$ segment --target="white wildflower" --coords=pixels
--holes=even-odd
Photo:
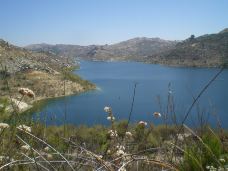
[[[184,141],[184,136],[181,134],[177,134],[177,139],[180,141]]]
[[[125,150],[125,147],[122,145],[117,145],[117,149],[121,150]]]
[[[111,154],[111,150],[107,150],[107,154]]]
[[[104,111],[108,113],[109,111],[110,113],[112,109],[111,108],[111,107],[105,106],[104,109]]]
[[[220,167],[216,170],[219,171],[225,171],[223,167],[219,166]],[[226,167],[226,171],[228,170]]]
[[[131,132],[127,132],[124,134],[128,137],[132,137],[133,136]]]
[[[125,154],[126,153],[122,150],[117,150],[116,154],[117,156],[121,156]]]
[[[22,88],[18,89],[18,92],[22,95],[24,96],[27,95],[27,91],[26,88]]]
[[[141,121],[138,123],[140,125],[147,126],[147,122]]]
[[[28,90],[27,95],[27,96],[31,98],[35,98],[35,94],[32,90]]]
[[[161,113],[157,112],[154,112],[153,116],[154,114],[154,117],[158,118],[161,117]]]
[[[118,137],[118,134],[116,130],[112,131],[114,130],[109,130],[108,132],[111,138]]]
[[[27,88],[20,88],[18,91],[21,95],[31,97],[29,98],[34,98],[35,97],[35,93],[31,90]]]
[[[47,147],[44,148],[44,151],[47,152],[51,149],[47,146]]]
[[[24,125],[19,125],[17,128],[24,131],[31,132],[31,127]]]
[[[53,155],[51,154],[47,154],[46,156],[48,160],[52,160],[53,159]]]
[[[125,167],[121,167],[118,171],[127,171]]]
[[[6,123],[0,123],[0,129],[4,129],[9,128],[9,125]]]
[[[104,157],[101,155],[96,155],[96,158],[102,159]]]
[[[0,156],[0,161],[1,163],[4,159],[4,156]]]
[[[30,148],[30,146],[28,145],[23,145],[22,147],[21,145],[21,150],[24,151],[28,151]]]
[[[185,133],[183,134],[177,134],[177,139],[180,141],[184,141],[184,139],[190,137],[192,135],[189,133]]]
[[[210,167],[211,166],[206,166],[206,170],[207,168],[209,171]]]
[[[9,160],[11,158],[8,156],[0,156],[0,162],[3,162],[5,160]]]
[[[112,121],[116,120],[115,119],[115,117],[113,116],[109,116],[108,115],[107,120]]]
[[[221,158],[218,160],[223,163],[225,163],[225,159]]]
[[[216,171],[217,170],[213,165],[211,166],[207,166],[206,168],[210,171]]]

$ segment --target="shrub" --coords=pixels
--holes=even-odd
[[[184,160],[181,166],[181,170],[203,170],[205,169],[206,171],[207,166],[213,166],[217,168],[219,167],[221,163],[219,161],[220,158],[222,153],[222,145],[219,138],[214,134],[206,132],[206,133],[203,134],[202,141],[193,141],[190,143],[185,147],[185,151]]]

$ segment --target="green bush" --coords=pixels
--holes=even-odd
[[[220,158],[222,153],[222,145],[219,138],[215,135],[216,134],[206,132],[203,136],[202,139],[202,141],[193,141],[186,146],[185,149],[184,160],[181,166],[181,170],[202,170],[206,169],[207,166],[213,166],[217,168],[219,167],[221,163],[219,161]]]

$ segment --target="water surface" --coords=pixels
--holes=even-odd
[[[81,68],[75,72],[85,79],[89,80],[97,85],[97,90],[91,91],[78,95],[74,95],[66,97],[49,100],[39,111],[33,113],[34,118],[38,118],[48,124],[63,124],[64,122],[72,124],[84,124],[88,125],[101,124],[107,125],[106,115],[103,110],[104,106],[111,106],[117,120],[122,119],[127,119],[129,114],[133,96],[134,84],[137,83],[135,99],[131,122],[136,122],[143,120],[156,124],[163,123],[162,119],[155,119],[152,114],[156,111],[163,113],[167,113],[167,103],[168,95],[173,96],[175,103],[175,112],[180,122],[193,100],[210,79],[219,71],[215,68],[183,68],[171,67],[133,62],[101,62],[81,61]],[[204,114],[202,120],[206,120],[215,125],[219,116],[223,127],[228,127],[228,90],[228,70],[225,70],[209,88],[196,105],[187,121],[188,124],[192,126],[199,124],[199,114]],[[170,83],[171,91],[167,88]],[[158,100],[160,98],[160,104]]]

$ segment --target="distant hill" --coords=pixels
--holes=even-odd
[[[208,34],[201,36],[195,38],[193,34],[190,38],[176,44],[175,48],[172,49],[165,52],[164,52],[149,56],[146,60],[147,62],[154,63],[158,63],[170,65],[180,66],[194,66],[199,67],[203,66],[210,67],[215,67],[223,65],[228,63],[228,29],[224,29],[224,30],[216,34]]]
[[[116,44],[99,47],[93,51],[88,56],[94,59],[105,60],[126,60],[143,61],[145,57],[149,56],[147,55],[155,54],[167,51],[168,50],[174,48],[174,47],[176,43],[175,41],[170,41],[164,40],[157,38],[147,38],[144,37],[140,38],[136,38],[121,42]]]
[[[70,45],[65,45],[59,44],[55,45],[41,44],[30,45],[24,48],[38,52],[45,51],[51,52],[56,54],[58,55],[71,57],[80,57],[84,59],[95,60],[128,60],[143,61],[145,57],[149,56],[148,55],[160,53],[168,50],[174,48],[174,47],[177,42],[175,41],[170,41],[164,40],[157,38],[146,38],[144,37],[140,38],[136,38],[121,42],[116,44],[110,45],[92,45],[88,46]]]
[[[158,38],[144,38],[146,37],[136,38],[132,39],[115,44],[109,45],[92,45],[88,46],[70,45],[57,44],[57,45],[40,44],[30,45],[24,48],[34,51],[39,52],[47,52],[63,56],[72,58],[79,57],[83,59],[92,60],[106,60],[113,61],[117,60],[130,61],[128,60],[136,61],[140,61],[150,63],[156,63],[168,65],[181,66],[211,67],[216,67],[228,62],[228,28],[227,28],[216,34],[207,34],[202,36],[196,37],[193,35],[189,38],[183,41],[173,41],[165,40]]]
[[[24,47],[29,50],[31,50],[37,52],[47,52],[55,54],[59,56],[62,56],[70,58],[74,58],[79,56],[82,57],[87,57],[91,52],[92,51],[98,47],[100,46],[93,45],[87,46],[73,45],[59,44],[53,45],[42,43],[44,44],[35,44]]]

